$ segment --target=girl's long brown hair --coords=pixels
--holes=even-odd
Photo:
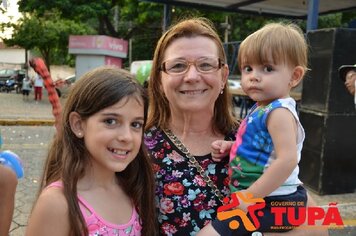
[[[86,224],[80,210],[77,197],[77,182],[84,174],[85,169],[89,162],[88,153],[84,143],[83,139],[77,138],[72,131],[69,122],[69,114],[74,111],[78,113],[84,120],[101,110],[114,104],[125,98],[130,97],[136,98],[139,102],[143,102],[145,112],[144,116],[146,121],[147,113],[147,97],[143,88],[127,71],[111,67],[100,67],[89,72],[76,82],[72,88],[65,105],[62,116],[62,123],[59,131],[55,136],[50,147],[41,183],[41,190],[53,182],[60,180],[63,182],[63,191],[68,203],[69,215],[69,219],[71,226],[71,235],[79,236],[88,235]],[[127,167],[124,171],[116,173],[118,181],[128,195],[133,201],[142,222],[142,234],[147,236],[156,235],[156,210],[154,200],[154,179],[150,161],[146,153],[146,150],[142,139],[141,146],[138,155]]]

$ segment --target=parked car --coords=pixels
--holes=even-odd
[[[15,83],[17,88],[21,88],[18,90],[16,90],[16,92],[20,92],[21,91],[22,83],[23,78],[26,76],[26,71],[22,69],[1,69],[0,72],[0,90],[3,91],[8,90],[4,87],[6,86],[6,81],[10,80],[14,80]]]
[[[67,96],[69,91],[71,87],[75,82],[76,81],[76,77],[75,75],[71,75],[63,79],[59,79],[55,81],[54,82],[54,83],[57,93],[59,97],[65,97]]]

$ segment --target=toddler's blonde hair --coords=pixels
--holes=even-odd
[[[302,66],[306,72],[307,68],[307,59],[308,47],[302,31],[297,25],[290,23],[289,24],[283,23],[270,23],[248,36],[240,45],[238,59],[239,68],[242,69],[243,65],[256,64],[261,64],[270,63],[271,59],[274,64],[286,64],[293,67],[298,66]],[[269,58],[270,54],[272,58]]]

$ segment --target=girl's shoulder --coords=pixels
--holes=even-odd
[[[57,212],[58,214],[65,213],[66,215],[68,207],[67,202],[67,201],[63,192],[63,188],[58,186],[52,185],[51,185],[42,190],[42,191],[37,201],[36,205],[39,204],[44,207],[47,208],[52,209],[51,211]]]
[[[68,216],[68,205],[65,197],[62,188],[48,187],[43,189],[36,202],[30,217],[27,229],[27,235],[68,235],[70,227]]]

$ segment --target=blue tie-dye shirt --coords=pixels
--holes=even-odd
[[[266,106],[259,107],[255,104],[246,118],[242,122],[236,135],[236,140],[230,152],[230,167],[229,172],[230,178],[230,190],[234,192],[245,189],[252,185],[264,172],[272,162],[276,159],[273,142],[267,128],[267,119],[271,111],[277,108],[286,108],[294,115],[298,129],[297,140],[298,162],[299,162],[303,143],[305,135],[304,130],[299,120],[296,110],[296,103],[292,98],[276,99]],[[269,196],[289,194],[295,192],[297,187],[302,182],[298,179],[299,167],[297,166],[293,171],[284,184],[270,194]]]

